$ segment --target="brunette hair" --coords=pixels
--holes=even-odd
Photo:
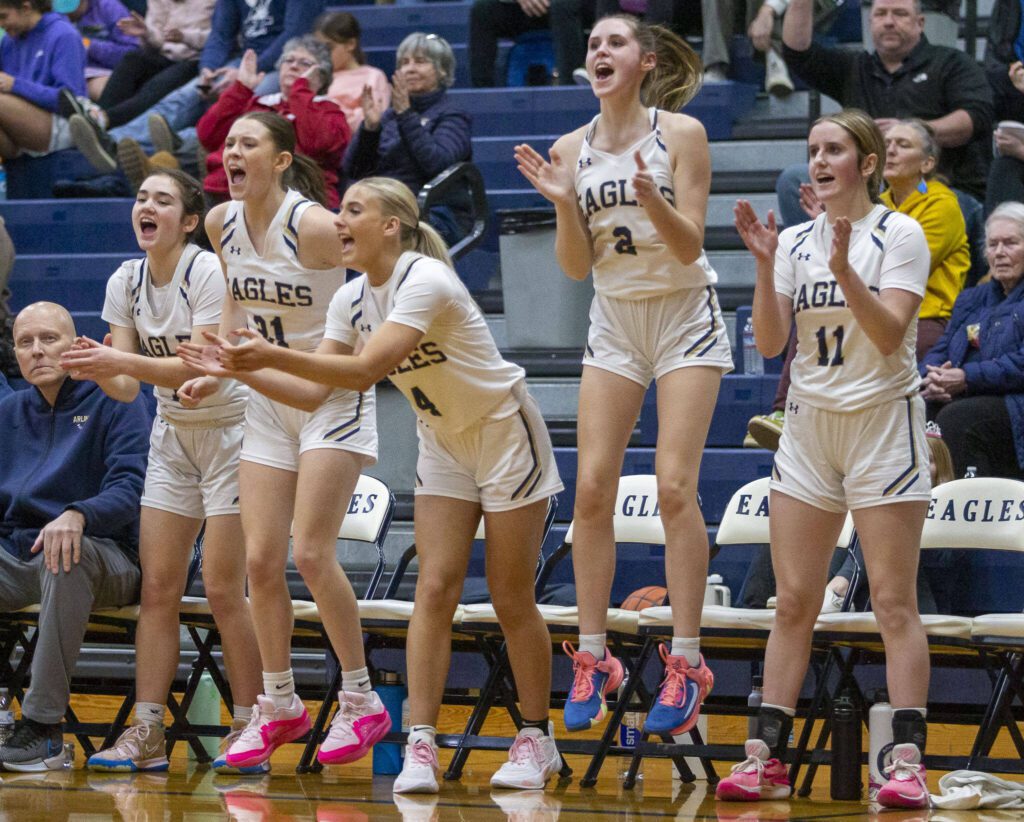
[[[206,203],[202,184],[190,175],[180,169],[156,167],[147,175],[147,179],[151,177],[167,177],[176,185],[181,198],[183,209],[183,216],[195,216],[199,218],[196,228],[187,234],[186,241],[206,244],[204,221],[206,210]]]
[[[348,12],[337,12],[322,14],[314,24],[314,31],[333,43],[340,44],[354,39],[356,44],[353,50],[353,56],[359,65],[364,65],[366,61],[365,53],[360,45],[361,33],[361,28],[356,17]]]
[[[326,207],[327,201],[326,186],[323,171],[317,163],[310,158],[296,151],[296,137],[293,125],[281,115],[271,111],[258,111],[245,114],[237,119],[254,119],[266,129],[278,151],[292,154],[292,162],[282,177],[282,184],[287,188],[294,188],[308,198]]]

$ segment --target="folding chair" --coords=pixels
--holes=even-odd
[[[921,550],[951,549],[1024,551],[1024,530],[1016,519],[1024,502],[1024,483],[998,478],[975,478],[948,482],[933,489],[932,500],[922,533]],[[835,692],[847,686],[859,695],[853,672],[855,665],[865,658],[880,658],[884,652],[874,612],[823,614],[815,631],[815,644],[828,646],[840,667],[840,679]],[[938,614],[920,615],[927,635],[931,660],[934,665],[949,667],[984,667],[995,681],[982,647],[987,645],[984,633],[975,634],[974,620],[966,617]],[[1009,717],[995,695],[1004,685],[996,684],[974,746],[979,752],[995,721],[995,729]],[[947,770],[963,767],[968,758],[925,756],[926,765]],[[810,792],[816,765],[813,761],[800,791],[803,796]],[[826,718],[816,747],[821,748],[828,737],[829,725]],[[1012,734],[1020,752],[1024,756],[1024,741],[1014,726]],[[992,615],[989,625],[998,624],[1002,615]],[[845,659],[837,653],[840,648],[850,650]],[[823,704],[820,717],[827,717],[827,705]],[[930,719],[937,720],[941,717],[932,711]],[[962,721],[962,714],[949,719]]]
[[[754,609],[712,605],[704,605],[701,618],[701,644],[704,655],[725,659],[761,659],[775,619],[775,609]],[[712,555],[723,547],[770,543],[769,520],[769,478],[765,477],[746,484],[733,493],[719,526]],[[647,608],[640,613],[639,634],[644,640],[644,661],[648,660],[659,643],[671,638],[673,625],[671,605]],[[712,784],[718,780],[710,759],[743,759],[742,746],[705,745],[694,730],[690,735],[693,744],[684,746],[686,751],[701,758],[702,764]],[[643,756],[677,755],[683,746],[664,736],[664,744],[648,743],[646,734],[642,734],[623,787],[632,788]],[[837,547],[849,549],[854,538],[852,520],[848,517],[837,543]],[[795,753],[797,762],[803,756],[802,745]]]

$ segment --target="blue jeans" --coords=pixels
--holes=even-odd
[[[793,226],[808,221],[810,218],[800,205],[800,185],[810,183],[807,163],[787,166],[780,174],[776,183],[776,191],[778,202],[778,211],[782,224],[787,227]]]

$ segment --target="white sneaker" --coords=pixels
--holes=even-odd
[[[839,595],[830,588],[826,588],[823,602],[820,613],[824,614],[831,613],[835,613],[841,611],[845,597]]]
[[[765,88],[768,93],[777,96],[786,96],[794,91],[794,85],[784,59],[773,47],[766,54],[766,75]]]
[[[419,793],[436,794],[439,790],[437,777],[440,769],[438,758],[438,749],[434,744],[418,740],[408,745],[402,771],[396,779],[393,785],[393,793]]]
[[[248,725],[248,721],[232,721],[232,729],[220,743],[218,755],[214,759],[211,766],[214,771],[221,774],[256,775],[269,773],[271,769],[269,760],[252,766],[233,767],[227,763],[227,752],[239,738]]]
[[[561,770],[561,759],[554,740],[551,736],[542,734],[536,729],[529,729],[520,730],[509,752],[509,760],[491,777],[491,788],[499,788],[529,790],[542,790],[550,778]]]

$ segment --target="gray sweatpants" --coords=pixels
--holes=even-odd
[[[83,537],[80,562],[67,573],[62,570],[56,575],[44,568],[42,552],[23,562],[0,548],[0,610],[13,611],[39,602],[38,636],[31,667],[31,683],[22,705],[22,715],[41,723],[54,724],[62,721],[70,699],[70,681],[75,669],[91,610],[95,607],[115,607],[137,602],[141,578],[140,570],[113,540]]]

